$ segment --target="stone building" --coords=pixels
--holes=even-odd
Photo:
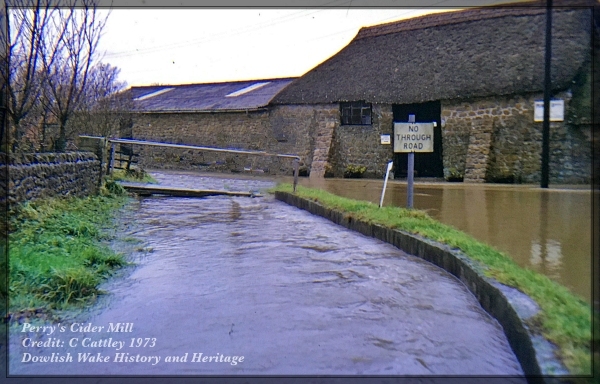
[[[299,154],[303,159],[312,157],[308,150],[310,137],[302,118],[294,112],[294,106],[269,107],[268,103],[279,91],[294,80],[289,78],[202,84],[132,87],[131,94],[136,106],[133,122],[131,137],[140,140],[208,147],[265,151],[270,153]],[[140,153],[140,165],[149,168],[167,168],[205,170],[225,172],[266,172],[274,174],[289,173],[293,171],[292,161],[288,159],[193,150],[189,149],[150,147],[140,146],[134,150]],[[285,124],[286,121],[295,123]]]
[[[332,117],[311,130],[316,133],[310,176],[321,176],[328,172],[340,177],[349,165],[365,165],[367,175],[382,177],[387,161],[394,160],[396,177],[406,176],[407,155],[393,153],[393,144],[382,144],[381,135],[393,135],[393,121],[406,122],[409,114],[415,114],[418,122],[436,122],[433,153],[415,154],[415,176],[457,179],[472,182],[538,182],[541,176],[542,123],[534,120],[534,102],[543,100],[546,9],[539,6],[482,8],[435,14],[361,29],[355,38],[341,51],[295,81],[275,96],[271,106],[294,105],[308,107]],[[591,63],[592,7],[587,3],[580,7],[570,2],[568,7],[553,7],[552,52],[552,99],[564,101],[564,120],[550,123],[550,182],[588,183],[591,175]]]
[[[479,8],[435,14],[361,29],[353,40],[338,53],[297,79],[272,79],[222,83],[169,86],[135,87],[131,90],[138,109],[132,132],[135,139],[227,148],[239,148],[300,155],[302,159],[301,169],[312,177],[341,176],[352,166],[366,167],[365,177],[383,177],[387,162],[394,160],[395,177],[406,177],[407,155],[393,152],[393,122],[406,122],[412,113],[418,122],[437,122],[434,132],[434,152],[415,154],[415,176],[474,182],[538,182],[541,177],[542,122],[535,120],[535,102],[543,100],[546,9],[537,2],[526,6]],[[553,12],[552,49],[552,98],[564,104],[564,118],[550,124],[550,183],[585,183],[590,181],[592,156],[591,103],[592,33],[593,17],[590,3],[569,1],[567,7],[559,1]],[[174,149],[142,148],[142,165],[148,167],[202,169],[230,172],[257,171],[291,175],[292,166],[289,160]],[[390,144],[383,144],[382,135],[391,135]]]

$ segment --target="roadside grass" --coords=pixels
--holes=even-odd
[[[558,346],[559,357],[572,374],[592,374],[592,348],[592,310],[589,304],[572,293],[565,287],[534,271],[520,267],[508,256],[490,246],[480,242],[467,234],[433,219],[424,212],[397,207],[379,207],[373,203],[348,199],[320,190],[297,186],[296,195],[315,201],[329,208],[343,212],[354,218],[419,235],[460,250],[472,259],[483,265],[485,274],[503,284],[516,288],[529,296],[538,303],[541,311],[527,324]],[[292,186],[288,184],[281,184],[270,190],[271,193],[277,191],[292,192]]]
[[[129,170],[114,169],[111,177],[109,178],[115,181],[123,181],[140,182],[154,184],[158,184],[157,180],[155,179],[149,174],[142,169],[134,169]]]
[[[100,195],[83,198],[54,198],[25,203],[18,206],[11,212],[9,222],[9,314],[17,317],[21,314],[40,313],[55,314],[59,311],[80,307],[93,301],[101,292],[97,286],[118,268],[127,264],[123,256],[112,251],[105,243],[111,239],[110,229],[114,227],[113,221],[115,214],[127,201],[128,197],[118,185],[112,186],[108,180]]]

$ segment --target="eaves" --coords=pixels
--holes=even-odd
[[[228,113],[240,113],[259,112],[268,111],[268,108],[264,107],[259,108],[237,109],[227,109],[205,110],[141,110],[143,111],[137,110],[132,111],[132,113],[143,114],[194,114],[201,113],[205,114]]]

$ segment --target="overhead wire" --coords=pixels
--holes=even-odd
[[[196,45],[209,41],[217,41],[220,39],[233,37],[242,34],[251,33],[272,26],[317,13],[326,9],[322,9],[309,9],[278,17],[264,22],[257,25],[247,26],[230,31],[210,35],[195,39],[173,44],[167,44],[150,48],[128,51],[109,53],[104,54],[104,58],[116,58],[153,53],[165,50],[169,50]],[[341,0],[332,0],[322,6],[329,6]],[[351,3],[351,1],[343,1],[341,5]]]
[[[251,33],[272,26],[300,18],[308,16],[333,8],[348,6],[349,11],[353,0],[347,1],[342,1],[339,5],[333,6],[341,0],[334,0],[324,4],[318,8],[313,8],[278,17],[253,26],[247,26],[230,31],[204,36],[200,38],[177,43],[173,43],[142,49],[109,53],[105,53],[104,58],[114,58],[127,57],[135,55],[143,55],[167,50],[171,50],[201,44],[208,41],[217,41],[221,39],[233,37],[242,34]],[[309,40],[314,41],[355,30],[355,28],[351,28]],[[405,12],[380,20],[374,23],[380,23],[389,20],[396,19],[402,15],[408,14],[412,11],[405,11]],[[434,7],[451,0],[442,0],[425,7]]]
[[[416,10],[417,8],[406,11],[377,21],[370,25],[375,25],[391,20],[397,20],[401,16],[407,15]],[[307,41],[308,42],[320,40],[322,39],[356,30],[356,28],[350,28],[346,29],[326,35],[316,37]],[[430,5],[425,8],[428,8],[438,6],[451,0],[442,0]]]
[[[109,59],[143,55],[192,46],[196,46],[208,41],[214,42],[222,39],[229,38],[243,34],[250,34],[259,30],[286,22],[305,17],[327,10],[344,7],[347,4],[350,11],[353,0],[334,0],[326,3],[319,8],[303,9],[297,12],[276,17],[257,24],[213,34],[199,38],[178,43],[152,47],[150,48],[128,51],[110,53],[106,53],[103,57]],[[356,27],[341,30],[337,32],[307,40],[307,42],[315,41],[356,30]],[[409,14],[413,10],[408,10],[374,22],[371,25],[379,24],[388,20],[396,19]],[[427,8],[439,6],[452,0],[441,0],[429,5],[422,7]],[[256,11],[270,10],[261,8]],[[150,72],[154,70],[146,70],[145,72]],[[413,9],[421,9],[416,7]]]

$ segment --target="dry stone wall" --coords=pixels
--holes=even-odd
[[[84,152],[71,153],[51,153],[11,154],[8,158],[5,154],[0,158],[2,162],[3,174],[8,164],[8,183],[2,186],[4,192],[0,198],[5,199],[8,195],[8,203],[12,205],[41,198],[61,196],[74,196],[81,197],[97,193],[99,185],[100,169],[100,162],[95,154]],[[5,192],[8,187],[8,194]]]

